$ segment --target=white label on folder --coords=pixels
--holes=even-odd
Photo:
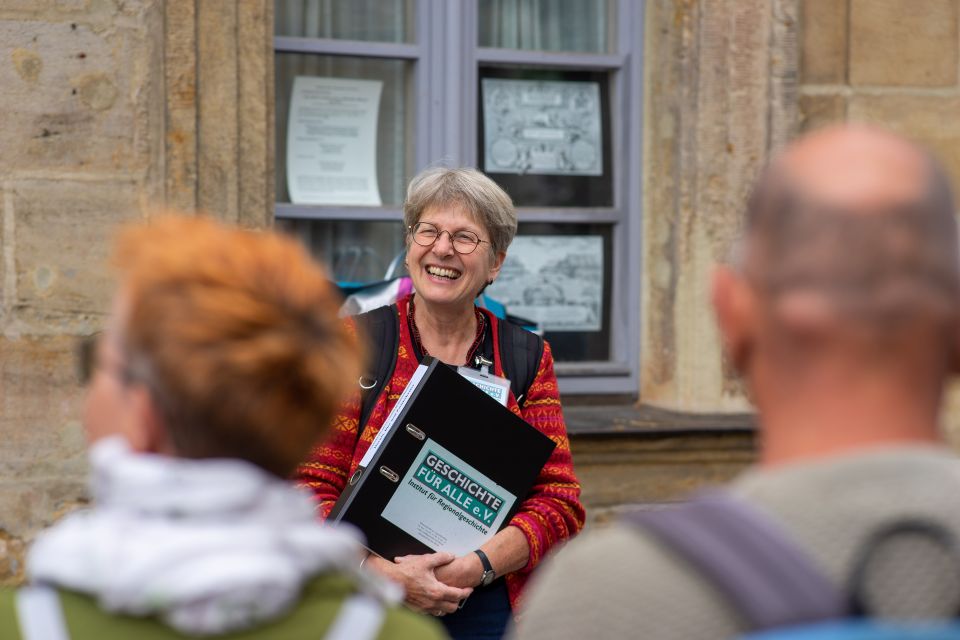
[[[477,548],[497,532],[516,500],[514,495],[433,440],[428,438],[397,488],[381,515],[387,520],[436,551],[444,551],[460,556]]]
[[[380,430],[378,432],[359,464],[360,467],[367,467],[378,449],[395,426],[396,419],[402,411],[420,380],[427,370],[427,365],[419,365],[417,369],[411,377],[409,382],[389,414]]]

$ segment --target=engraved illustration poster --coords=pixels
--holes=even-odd
[[[287,158],[288,189],[292,203],[355,205],[381,205],[377,173],[376,153],[378,116],[382,86],[382,81],[326,77],[296,76],[293,84],[288,123]]]
[[[602,323],[603,259],[603,238],[599,235],[571,236],[524,235],[515,237],[499,276],[488,290],[490,296],[506,305],[511,314],[535,321],[544,331],[600,331]]]
[[[603,154],[601,130],[600,90],[598,82],[529,80],[494,78],[483,78],[481,82],[484,125],[484,171],[497,173],[599,176],[603,174]]]

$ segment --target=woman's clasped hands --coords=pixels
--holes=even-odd
[[[367,561],[365,565],[402,585],[406,593],[406,604],[413,609],[438,617],[456,611],[460,605],[473,591],[469,581],[470,571],[470,558],[466,556],[458,558],[452,554],[444,552],[437,553],[399,556],[392,562],[372,555]]]

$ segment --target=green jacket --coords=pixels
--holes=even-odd
[[[299,603],[291,612],[273,622],[243,632],[214,636],[218,640],[289,640],[322,639],[335,620],[346,600],[357,592],[351,579],[335,574],[321,576],[306,585]],[[113,615],[102,611],[92,597],[68,591],[58,591],[70,640],[172,640],[190,637],[176,632],[156,618],[139,618],[123,615]],[[397,606],[388,609],[376,638],[380,640],[410,639],[439,640],[447,637],[441,626],[430,618]],[[0,637],[4,640],[21,640],[16,603],[16,589],[0,589]]]

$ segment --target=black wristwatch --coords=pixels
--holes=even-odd
[[[496,573],[493,568],[486,554],[482,550],[478,549],[473,552],[476,553],[480,560],[484,570],[480,582],[480,586],[487,586],[493,582],[496,577]]]

